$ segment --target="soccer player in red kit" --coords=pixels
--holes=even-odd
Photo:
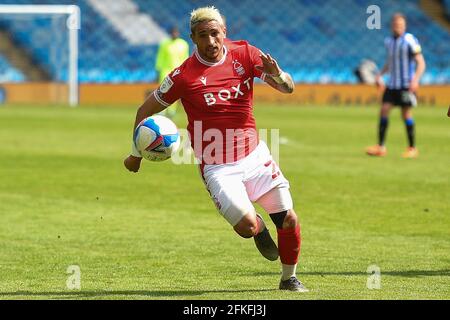
[[[308,291],[296,276],[296,268],[301,245],[300,226],[297,216],[294,210],[288,182],[273,159],[267,146],[263,141],[259,141],[253,111],[253,79],[257,76],[281,93],[292,93],[295,86],[291,77],[280,69],[275,59],[245,41],[233,41],[226,39],[226,28],[219,11],[213,7],[205,7],[192,11],[190,20],[191,38],[197,49],[183,64],[171,72],[161,84],[138,109],[134,128],[145,118],[162,111],[180,98],[188,117],[188,130],[194,153],[200,164],[201,175],[210,194],[218,210],[240,236],[247,238],[253,237],[257,248],[265,258],[274,261],[280,256],[282,267],[282,274],[279,289],[304,292]],[[261,216],[255,212],[252,202],[258,203],[270,216],[277,228],[278,248],[273,241]],[[133,172],[138,172],[142,158],[133,143],[132,153],[124,161],[126,168]]]

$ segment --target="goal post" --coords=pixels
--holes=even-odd
[[[0,5],[0,14],[17,15],[45,14],[50,15],[67,15],[66,25],[68,32],[68,49],[69,53],[68,62],[68,71],[67,82],[69,90],[68,98],[69,105],[73,107],[77,106],[79,102],[79,88],[78,65],[79,42],[80,16],[80,8],[76,5]]]

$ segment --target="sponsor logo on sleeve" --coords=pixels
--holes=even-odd
[[[421,46],[418,44],[417,44],[413,46],[413,51],[416,53],[420,53],[421,51]]]
[[[167,93],[173,85],[174,84],[172,80],[171,80],[169,76],[167,76],[163,81],[161,84],[159,89],[162,94]]]

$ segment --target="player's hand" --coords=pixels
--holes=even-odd
[[[263,66],[256,66],[257,69],[271,76],[279,76],[282,71],[280,67],[278,65],[277,61],[270,56],[270,54],[265,55],[262,51],[260,55],[260,56],[263,63]]]
[[[138,157],[135,157],[131,155],[124,160],[124,164],[127,169],[132,172],[137,172],[139,171],[142,158]]]
[[[419,82],[417,80],[413,79],[410,84],[409,89],[410,92],[416,92],[418,90],[419,86]]]
[[[377,74],[375,80],[376,85],[378,88],[383,87],[384,87],[384,82],[382,76],[379,74]]]

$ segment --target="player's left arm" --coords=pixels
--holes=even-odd
[[[293,93],[295,85],[293,80],[291,76],[280,68],[276,60],[269,55],[271,54],[265,54],[261,52],[260,57],[263,63],[263,66],[256,66],[256,68],[264,73],[265,75],[264,81],[277,90],[283,93]]]
[[[426,67],[425,59],[424,58],[422,53],[418,53],[414,55],[414,59],[416,62],[416,69],[411,80],[410,87],[410,91],[415,92],[419,87],[419,83],[422,76],[425,71]]]

